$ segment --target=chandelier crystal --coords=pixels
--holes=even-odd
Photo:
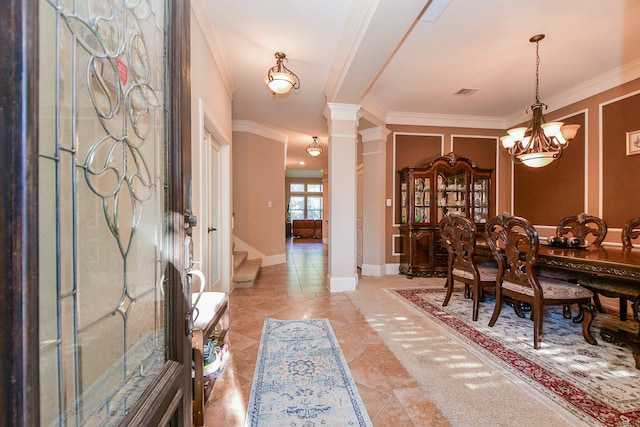
[[[299,89],[300,85],[300,81],[296,74],[285,67],[284,63],[287,59],[285,53],[281,52],[276,52],[275,55],[276,61],[276,65],[268,70],[267,76],[265,78],[265,83],[274,94],[285,94],[294,89]]]
[[[322,155],[323,150],[322,146],[318,143],[316,135],[315,137],[314,135],[312,143],[306,147],[306,152],[310,155],[315,157],[320,155],[321,153]]]
[[[566,125],[562,122],[545,122],[543,110],[547,108],[546,104],[540,102],[539,89],[539,66],[540,62],[539,51],[539,43],[546,35],[539,34],[530,38],[529,42],[536,43],[536,97],[535,102],[530,108],[532,116],[527,127],[520,127],[508,129],[508,135],[501,137],[502,146],[507,149],[516,164],[523,164],[530,167],[544,167],[560,157],[577,133],[580,126],[576,124]]]

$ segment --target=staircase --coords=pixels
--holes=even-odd
[[[260,271],[262,260],[261,258],[251,259],[247,259],[249,253],[245,251],[233,251],[233,262],[234,270],[232,279],[234,288],[252,288]]]

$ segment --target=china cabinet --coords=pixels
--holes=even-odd
[[[438,226],[441,219],[448,214],[455,214],[467,217],[475,222],[478,231],[482,231],[484,224],[492,214],[492,169],[480,169],[468,158],[449,153],[417,167],[408,167],[399,171],[398,192],[398,221],[403,244],[400,259],[400,273],[405,274],[410,278],[416,275],[423,276],[439,275],[446,273],[448,259],[446,250],[440,240]]]

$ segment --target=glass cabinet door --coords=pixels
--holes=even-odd
[[[489,217],[489,198],[490,184],[488,178],[479,178],[474,180],[473,189],[474,210],[473,215],[473,221],[476,223],[486,223]]]
[[[408,207],[408,190],[407,181],[406,177],[402,177],[400,185],[400,223],[405,224],[407,223]]]
[[[414,223],[429,223],[431,219],[430,216],[430,201],[431,191],[430,178],[427,177],[414,178],[414,184],[415,188],[414,193]]]
[[[436,186],[437,216],[438,223],[445,215],[453,213],[464,216],[467,216],[467,171],[463,170],[454,172],[450,172],[443,170],[437,171]]]

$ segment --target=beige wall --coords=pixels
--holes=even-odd
[[[239,239],[251,247],[267,256],[279,256],[285,254],[285,213],[286,209],[284,167],[285,162],[284,153],[284,143],[247,132],[233,132],[233,189],[234,211],[234,235]]]
[[[205,160],[202,131],[206,121],[207,129],[214,134],[214,138],[220,145],[221,155],[220,188],[220,220],[218,234],[221,246],[220,275],[222,289],[214,289],[227,291],[229,289],[232,266],[231,251],[232,217],[231,208],[232,204],[230,174],[231,166],[232,118],[230,89],[225,86],[223,75],[218,64],[220,54],[214,49],[215,43],[210,32],[202,31],[200,20],[206,29],[208,16],[201,10],[192,9],[190,30],[191,62],[191,108],[192,192],[191,196],[193,213],[200,219],[193,233],[193,259],[203,261],[204,243],[207,238],[207,231],[203,219],[206,196],[203,191],[201,184],[204,171],[200,162]],[[203,262],[197,267],[206,270],[207,263]],[[195,9],[199,4],[192,4]]]

